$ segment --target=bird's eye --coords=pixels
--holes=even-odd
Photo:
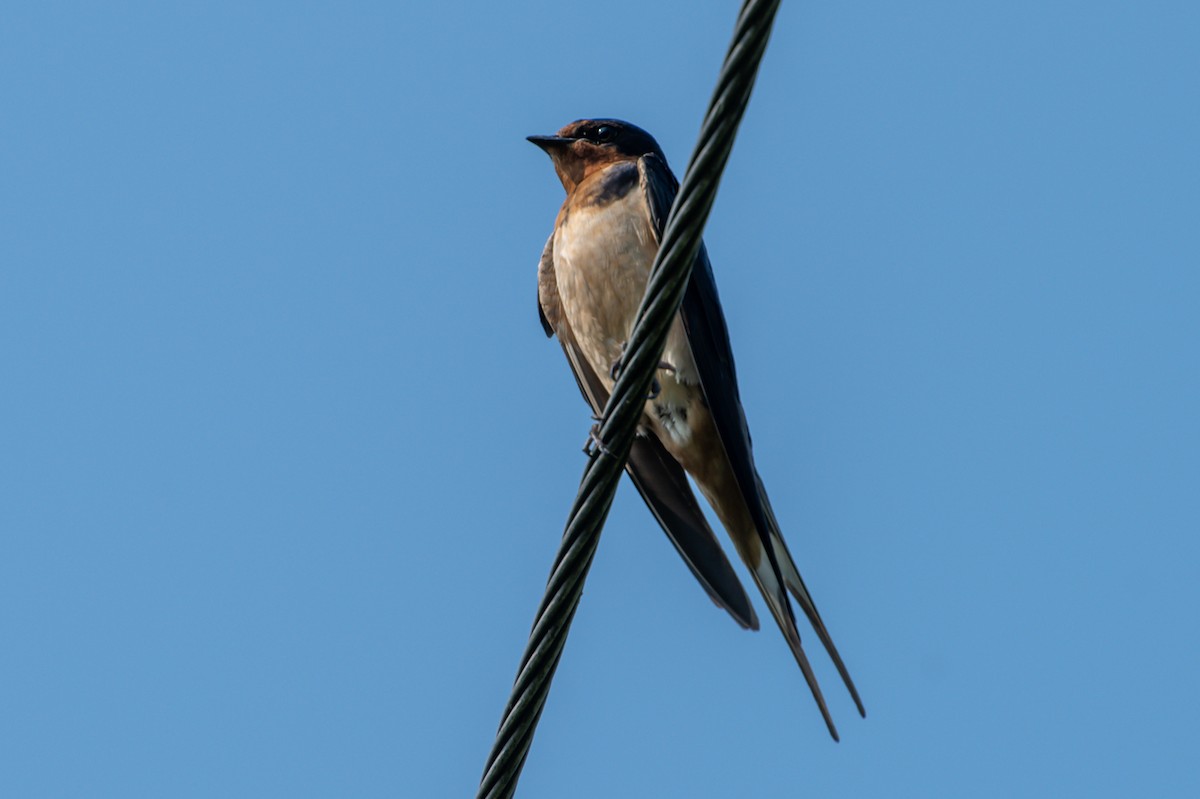
[[[606,143],[612,141],[616,135],[616,131],[614,127],[607,125],[603,125],[596,128],[594,135],[597,142]]]

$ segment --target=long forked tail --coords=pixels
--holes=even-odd
[[[811,665],[803,649],[786,589],[780,582],[773,564],[765,549],[761,549],[756,563],[750,565],[750,571],[793,654],[809,687],[833,739],[838,742],[840,738]]]
[[[851,677],[830,635],[800,574],[781,534],[777,520],[769,502],[760,478],[758,478],[758,489],[772,527],[769,536],[783,580],[813,627],[847,688],[861,716],[865,718],[867,713]]]

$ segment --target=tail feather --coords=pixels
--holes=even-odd
[[[757,563],[752,566],[751,573],[794,656],[812,693],[832,737],[836,741],[840,740],[838,733],[815,675],[808,659],[802,647],[794,616],[784,587],[780,582],[774,565],[764,549],[761,553]]]
[[[777,535],[772,535],[772,541],[785,583],[811,624],[835,666],[853,700],[860,715],[865,718],[866,714],[865,708],[846,666],[817,610],[815,605],[794,564],[782,538]]]
[[[800,574],[781,534],[778,522],[767,499],[760,477],[758,487],[771,524],[770,539],[775,558],[778,563],[783,581],[794,597],[811,624],[830,657],[849,692],[860,715],[865,718],[867,713],[851,677],[830,635]]]

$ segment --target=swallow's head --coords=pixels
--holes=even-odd
[[[584,119],[570,123],[551,136],[528,136],[528,140],[542,149],[551,157],[557,173],[568,193],[588,175],[613,163],[637,159],[645,155],[653,154],[665,160],[659,145],[649,133],[627,122],[613,119]]]

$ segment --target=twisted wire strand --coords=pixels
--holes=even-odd
[[[518,673],[482,778],[476,799],[505,799],[512,796],[531,744],[597,545],[634,437],[638,422],[673,319],[679,308],[727,160],[748,102],[780,0],[746,0],[740,10],[731,42],[690,161],[666,223],[662,239],[632,333],[626,347],[623,366],[598,425],[599,444],[588,460]]]

